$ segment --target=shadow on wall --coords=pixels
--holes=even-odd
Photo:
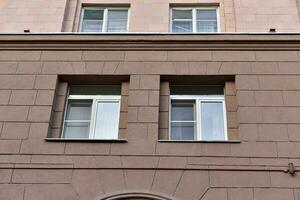
[[[99,198],[99,200],[176,200],[176,199],[169,197],[162,196],[161,194],[156,194],[150,193],[152,194],[145,192],[125,192],[123,193],[117,193],[106,195],[102,197]]]

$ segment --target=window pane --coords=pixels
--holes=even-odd
[[[201,132],[202,140],[225,140],[224,119],[223,110],[223,106],[222,102],[202,102],[201,105]]]
[[[109,10],[108,13],[107,30],[107,32],[126,32],[127,30],[127,19],[128,11],[126,10]]]
[[[87,100],[69,100],[67,113],[66,114],[66,120],[90,120],[91,114],[91,105],[92,105],[91,101]]]
[[[84,32],[102,32],[103,19],[103,15],[104,11],[102,10],[85,9],[83,18],[81,31]]]
[[[84,20],[82,23],[82,32],[102,32],[102,27],[103,21],[88,20]]]
[[[104,11],[102,10],[101,10],[85,9],[84,12],[83,20],[103,20],[103,15]]]
[[[190,10],[179,10],[173,9],[172,17],[173,21],[175,19],[187,19],[192,20],[192,12],[191,8]]]
[[[216,10],[197,10],[197,32],[217,32],[218,27],[217,26],[217,19]]]
[[[173,21],[172,24],[173,22],[172,27],[172,32],[192,32],[192,21]]]
[[[97,103],[97,109],[95,125],[95,139],[117,139],[118,137],[119,118],[119,114],[120,110],[119,102],[112,102],[114,101],[108,102],[102,101]]]
[[[194,121],[194,107],[195,103],[194,101],[178,100],[176,101],[172,101],[171,112],[171,121]]]
[[[216,11],[217,10],[204,10],[198,9],[197,12],[197,20],[215,20],[215,21],[217,20]]]
[[[217,32],[218,28],[217,27],[217,22],[215,21],[197,21],[197,32]]]
[[[89,138],[89,131],[90,123],[88,122],[65,122],[64,127],[64,135],[63,133],[64,138]]]
[[[195,138],[195,123],[193,122],[172,122],[171,125],[171,140],[194,140]]]

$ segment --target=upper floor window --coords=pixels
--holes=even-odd
[[[171,140],[202,140],[206,141],[223,140],[227,140],[226,111],[225,106],[224,93],[223,91],[224,87],[218,86],[171,86],[170,89],[171,94],[170,99],[170,115],[169,136]]]
[[[128,30],[128,8],[102,8],[90,7],[87,7],[83,8],[80,26],[80,31],[83,32],[127,32]]]
[[[177,8],[171,8],[171,24],[170,24],[172,33],[173,32],[190,33],[195,32],[193,33],[210,32],[218,32],[219,30],[218,13],[218,9],[215,7],[192,8],[179,8],[175,7]]]
[[[63,125],[62,138],[77,139],[118,139],[119,118],[120,114],[121,87],[117,85],[97,85],[89,86],[79,85],[75,85],[70,87],[68,96]]]

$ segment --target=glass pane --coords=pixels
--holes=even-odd
[[[193,122],[172,122],[171,125],[171,140],[194,140],[195,138],[195,123]]]
[[[88,122],[65,122],[64,127],[64,135],[63,133],[64,138],[75,138],[73,139],[80,138],[89,138],[89,133],[90,123]]]
[[[88,20],[84,20],[82,23],[82,32],[102,32],[102,27],[103,21]]]
[[[197,13],[197,20],[217,20],[216,10],[199,10],[198,8]]]
[[[217,32],[217,22],[215,21],[197,21],[197,32]]]
[[[190,10],[179,10],[173,9],[172,17],[173,21],[175,19],[188,19],[192,20],[192,12],[191,8]]]
[[[108,13],[107,30],[107,32],[126,32],[127,30],[127,19],[128,11],[126,10],[109,10]]]
[[[90,120],[91,116],[91,108],[92,102],[89,100],[69,100],[68,105],[68,109],[66,115],[66,120]]]
[[[83,20],[103,20],[103,16],[104,10],[99,10],[89,9],[85,9],[84,12]]]
[[[192,32],[192,21],[173,21],[172,24],[172,32]]]
[[[70,88],[70,95],[120,95],[121,93],[121,85],[72,85]]]
[[[171,121],[194,121],[194,107],[195,103],[194,101],[180,100],[174,100],[172,101],[171,112]]]
[[[171,95],[223,95],[224,93],[224,85],[219,85],[221,86],[215,85],[171,85],[170,88]]]
[[[202,140],[225,140],[224,120],[223,109],[223,103],[221,102],[202,102],[201,105],[201,132]]]
[[[217,32],[217,17],[216,10],[197,10],[197,32]]]
[[[119,114],[120,110],[119,102],[107,101],[108,102],[102,101],[97,103],[97,109],[95,125],[95,139],[117,139],[118,137],[119,118]]]

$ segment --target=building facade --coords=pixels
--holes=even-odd
[[[268,0],[264,1],[236,0],[197,1],[169,0],[123,0],[117,1],[101,0],[49,0],[0,1],[0,200],[33,200],[37,199],[82,200],[300,200],[300,67],[299,2],[295,0]]]

